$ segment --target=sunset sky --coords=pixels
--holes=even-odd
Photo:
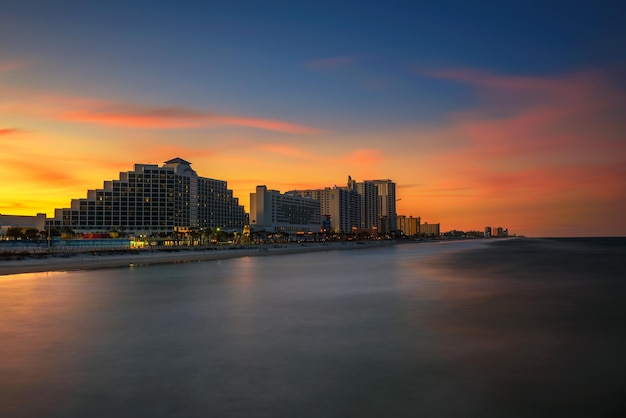
[[[0,214],[33,214],[68,206],[71,198],[79,198],[139,163],[159,163],[178,156],[190,162],[200,176],[224,180],[248,210],[250,194],[259,183],[281,191],[346,184],[348,174],[358,181],[390,178],[398,184],[398,213],[441,225],[441,230],[482,230],[485,226],[506,227],[510,232],[532,236],[626,236],[626,27],[620,2],[483,1],[373,2],[174,1],[0,0]]]

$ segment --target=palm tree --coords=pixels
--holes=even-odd
[[[24,237],[25,235],[26,239],[32,240],[36,239],[39,234],[39,230],[36,228],[35,228],[29,227],[31,228],[26,228],[24,232]]]
[[[10,227],[9,229],[8,227],[6,234],[7,238],[11,238],[15,240],[20,239],[24,236],[23,232],[21,227]]]

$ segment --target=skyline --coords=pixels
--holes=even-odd
[[[620,21],[619,5],[570,2],[565,10],[554,4],[503,5],[493,2],[420,4],[357,2],[318,2],[314,5],[235,2],[156,4],[149,2],[53,2],[23,1],[5,6],[0,41],[0,214],[31,215],[63,207],[138,163],[161,163],[176,156],[191,162],[198,175],[224,180],[249,212],[249,195],[260,183],[278,191],[344,186],[349,176],[360,181],[387,177],[397,183],[398,213],[441,224],[444,230],[480,230],[485,226],[505,226],[510,232],[531,236],[626,236],[626,117],[626,93],[624,83],[626,31]]]

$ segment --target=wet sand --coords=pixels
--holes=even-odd
[[[0,260],[0,276],[5,275],[57,271],[93,270],[93,269],[127,267],[145,265],[210,261],[244,257],[277,255],[336,250],[349,250],[369,248],[391,245],[395,242],[388,241],[364,242],[357,243],[353,242],[343,243],[316,243],[248,246],[240,248],[227,248],[211,247],[207,249],[181,249],[176,251],[146,250],[141,250],[135,253],[116,254],[98,253],[100,254],[86,253],[63,254],[51,255],[43,258],[27,257],[20,260]]]

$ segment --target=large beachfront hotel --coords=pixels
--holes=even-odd
[[[115,231],[131,236],[169,236],[173,233],[181,233],[218,228],[225,232],[242,232],[248,224],[251,232],[281,233],[292,234],[326,232],[345,234],[364,232],[373,236],[390,235],[398,231],[414,234],[412,229],[397,224],[395,183],[390,180],[369,180],[358,182],[348,176],[347,186],[305,190],[294,190],[284,193],[259,185],[250,196],[250,216],[246,214],[243,207],[224,181],[201,177],[191,168],[191,163],[180,158],[174,158],[159,166],[155,164],[135,164],[133,170],[119,173],[118,179],[103,182],[103,188],[88,191],[85,198],[72,199],[68,208],[55,209],[54,218],[46,219],[44,213],[34,217],[1,216],[0,224],[2,236],[12,227],[33,228],[42,231],[43,221],[48,232],[53,229],[61,232],[109,234]]]
[[[104,232],[116,230],[138,235],[160,233],[185,232],[196,229],[217,228],[230,232],[237,231],[241,232],[246,221],[244,208],[224,181],[201,177],[191,168],[191,163],[178,157],[165,162],[161,167],[155,164],[135,164],[134,170],[120,173],[119,180],[105,181],[102,189],[88,190],[86,198],[72,199],[70,208],[56,209],[54,218],[47,222],[48,226],[61,230],[69,229],[75,232]]]
[[[312,234],[317,233],[385,237],[400,235],[415,237],[437,237],[441,235],[440,223],[421,223],[421,217],[398,215],[396,209],[396,184],[390,179],[367,180],[358,182],[349,175],[345,186],[337,186],[314,189],[292,190],[282,193],[262,185],[257,186],[255,192],[250,193],[250,214],[245,213],[244,208],[228,187],[226,181],[200,177],[191,167],[191,163],[180,158],[174,158],[159,166],[155,164],[135,164],[133,170],[119,173],[119,179],[104,181],[102,189],[88,190],[86,198],[72,199],[69,208],[55,209],[54,218],[48,218],[44,212],[33,216],[0,214],[0,240],[32,238],[32,232],[39,236],[51,235],[52,230],[68,235],[98,233],[113,237],[114,230],[127,236],[144,237],[154,236],[169,237],[188,233],[192,236],[199,231],[218,229],[227,233],[255,233]],[[486,227],[482,237],[508,237],[508,229]]]

